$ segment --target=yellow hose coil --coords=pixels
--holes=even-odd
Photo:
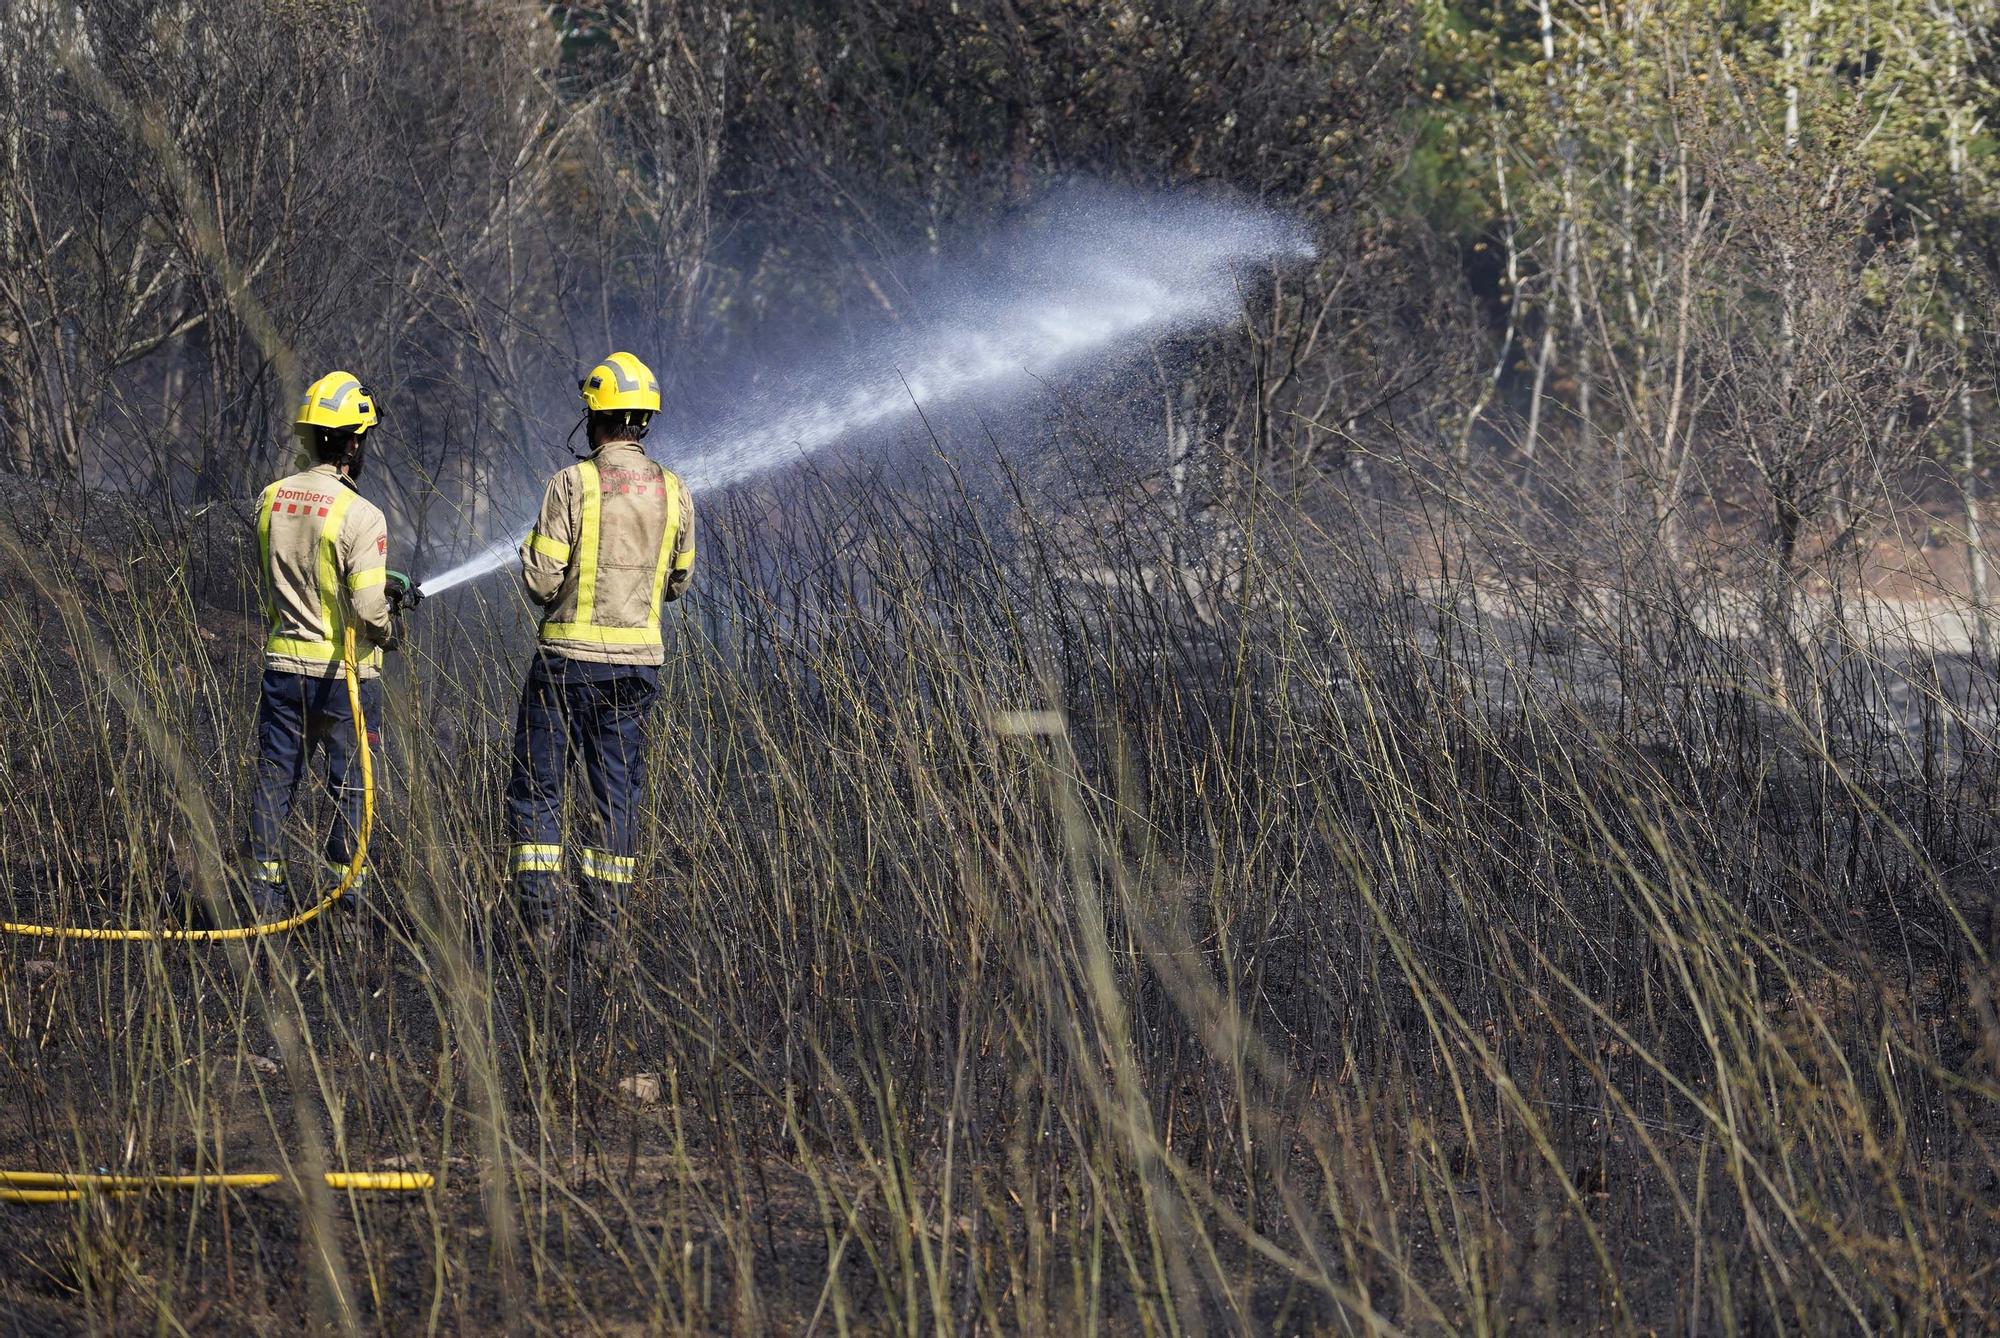
[[[289,931],[312,921],[352,889],[364,869],[374,810],[374,792],[371,754],[360,694],[355,631],[351,624],[345,628],[343,671],[355,727],[363,784],[363,812],[354,856],[340,883],[312,907],[281,920],[245,926],[204,930],[71,927],[0,922],[0,933],[20,936],[97,941],[132,942],[180,941],[237,941]]]

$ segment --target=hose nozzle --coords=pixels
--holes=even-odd
[[[390,569],[385,577],[386,597],[393,614],[399,615],[417,605],[424,597],[422,591],[407,574]]]

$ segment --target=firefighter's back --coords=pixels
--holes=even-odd
[[[338,673],[338,650],[348,615],[347,596],[357,543],[372,541],[378,560],[386,553],[386,532],[380,510],[343,483],[332,466],[323,465],[282,478],[265,489],[260,502],[258,528],[269,667],[321,677]],[[364,660],[364,671],[380,658],[378,653]]]
[[[541,631],[542,644],[559,655],[603,663],[657,666],[664,659],[660,623],[660,603],[674,596],[692,560],[690,506],[682,481],[629,441],[607,444],[595,457],[564,470],[552,484],[537,533],[553,536],[539,543],[532,535],[528,545],[529,577],[553,586]]]
[[[671,482],[666,469],[636,452],[616,452],[614,458],[597,463],[601,501],[597,622],[613,626],[642,626],[653,612],[654,582],[669,522]]]

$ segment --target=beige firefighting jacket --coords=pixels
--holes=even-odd
[[[387,538],[384,514],[341,478],[335,465],[323,464],[272,483],[261,495],[258,524],[262,603],[267,628],[266,663],[269,669],[321,677],[338,676],[346,625],[355,625],[362,678],[378,676],[383,648],[394,636],[385,591]]]
[[[536,525],[521,547],[522,575],[529,596],[544,609],[539,638],[544,648],[574,659],[603,663],[657,666],[664,662],[661,604],[678,599],[690,581],[695,556],[693,511],[687,489],[675,474],[647,458],[638,442],[608,442],[589,459],[560,471],[548,485]]]

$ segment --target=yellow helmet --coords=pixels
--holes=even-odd
[[[662,406],[659,383],[651,370],[634,355],[623,351],[613,353],[580,381],[581,396],[591,412],[631,410],[658,412]]]
[[[352,429],[358,436],[379,422],[374,395],[353,375],[344,371],[333,371],[308,386],[304,400],[295,416],[294,430],[302,441],[309,441],[313,429]]]

